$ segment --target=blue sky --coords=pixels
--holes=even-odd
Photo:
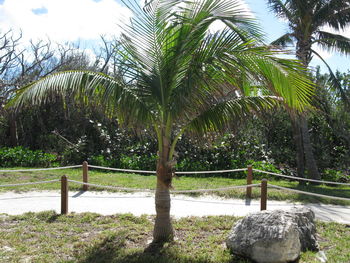
[[[2,32],[6,31],[11,28],[15,30],[21,29],[23,33],[23,42],[33,39],[42,39],[49,38],[53,41],[58,42],[77,41],[88,45],[96,42],[100,35],[118,35],[120,31],[117,26],[117,23],[129,18],[131,14],[121,5],[120,1],[112,0],[0,0],[0,27]],[[266,5],[266,0],[245,0],[257,18],[260,20],[262,27],[266,33],[268,41],[272,41],[287,31],[287,24],[275,18],[274,14],[269,11]],[[323,56],[331,66],[333,70],[346,71],[350,69],[349,57],[344,57],[320,51]],[[312,63],[313,66],[323,64],[320,60],[315,58]],[[350,38],[350,29],[344,34]],[[322,71],[326,72],[324,66]]]

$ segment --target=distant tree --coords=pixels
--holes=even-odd
[[[344,29],[350,25],[350,0],[267,0],[268,4],[273,12],[279,17],[288,21],[289,32],[285,34],[273,42],[272,45],[284,47],[295,44],[296,52],[296,56],[303,64],[306,69],[315,54],[318,57],[325,63],[329,70],[332,86],[340,92],[344,101],[350,106],[348,98],[344,92],[338,79],[324,59],[314,50],[315,44],[326,50],[331,52],[335,51],[344,54],[350,54],[350,39],[338,34],[328,32],[323,28],[328,27],[336,31]],[[307,169],[309,178],[320,179],[320,175],[318,169],[314,156],[309,133],[308,125],[305,114],[293,114],[292,120],[294,133],[294,138],[297,150],[297,165],[298,175],[304,178],[305,164]]]
[[[182,1],[174,0],[156,0],[148,3],[143,7],[134,2],[127,2],[133,14],[131,25],[123,25],[124,31],[115,50],[118,60],[118,74],[112,77],[105,74],[88,71],[68,71],[52,74],[21,89],[12,104],[17,107],[33,104],[47,103],[52,101],[52,95],[60,94],[64,97],[70,96],[89,104],[98,105],[105,110],[107,115],[116,118],[121,122],[133,125],[142,125],[153,130],[157,136],[158,150],[156,194],[155,193],[156,215],[153,235],[155,243],[173,239],[173,230],[170,218],[170,190],[176,161],[175,150],[179,138],[187,131],[203,134],[208,131],[219,130],[236,118],[244,118],[251,112],[258,113],[279,103],[283,103],[295,109],[302,110],[312,92],[313,88],[305,77],[304,71],[300,65],[294,61],[275,57],[274,52],[261,44],[260,33],[252,19],[239,6],[239,1],[199,0]],[[222,21],[228,27],[215,33],[210,33],[210,25],[216,21]]]
[[[317,87],[317,91],[315,94],[315,100],[318,110],[316,113],[312,114],[311,122],[312,126],[313,137],[322,137],[317,140],[323,140],[323,144],[312,141],[316,148],[316,153],[322,157],[322,162],[323,168],[335,168],[345,170],[349,167],[350,161],[350,110],[347,105],[346,101],[342,100],[342,96],[338,91],[331,88],[332,84],[329,78],[329,74],[322,74],[318,66],[315,76],[314,76]],[[346,96],[350,96],[350,73],[344,73],[336,72],[337,79],[338,79]],[[317,133],[314,129],[318,129]]]
[[[12,30],[1,34],[0,39],[0,114],[3,118],[4,125],[8,127],[9,146],[16,146],[18,143],[17,116],[14,111],[3,107],[6,103],[15,93],[19,88],[59,70],[66,70],[74,68],[87,69],[89,63],[85,54],[72,44],[60,45],[62,44],[53,45],[49,40],[45,41],[41,40],[35,42],[31,40],[27,46],[19,45],[22,38],[22,34],[15,34]]]

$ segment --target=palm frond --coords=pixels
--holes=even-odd
[[[126,86],[120,78],[120,80],[112,78],[102,73],[98,73],[89,71],[65,71],[49,75],[42,79],[32,83],[24,87],[18,91],[14,99],[10,102],[8,106],[18,108],[22,107],[27,104],[34,105],[39,105],[45,103],[50,103],[56,96],[69,97],[75,97],[77,101],[87,104],[96,104],[102,108],[108,115],[112,115],[116,114],[120,111],[124,111],[138,121],[149,121],[153,119],[151,112],[144,103],[138,93],[138,90],[131,87]]]
[[[345,37],[341,35],[323,31],[317,31],[317,37],[315,41],[312,43],[315,43],[319,45],[322,49],[333,52],[338,52],[346,55],[350,54],[350,38]]]
[[[293,15],[288,6],[288,3],[284,3],[283,1],[279,0],[267,0],[267,2],[269,6],[271,11],[275,13],[279,18],[283,18],[285,19],[292,20],[293,16]]]
[[[320,58],[327,67],[330,75],[329,80],[330,83],[332,88],[338,92],[339,92],[340,95],[342,99],[345,103],[350,109],[350,100],[348,96],[344,90],[339,80],[332,70],[330,66],[328,64],[322,57],[319,53],[314,50],[312,50],[313,53]]]
[[[313,25],[317,28],[327,25],[331,28],[338,30],[345,29],[348,25],[350,21],[350,6],[348,0],[330,0],[325,2],[321,1],[322,5],[319,9],[316,9],[313,18]]]
[[[311,81],[306,78],[306,70],[296,61],[274,57],[265,58],[258,60],[260,78],[261,84],[265,89],[265,92],[269,90],[276,96],[283,98],[284,103],[290,107],[300,111],[303,111],[306,107],[310,105],[310,98],[314,92],[314,86]]]
[[[186,125],[186,130],[201,134],[205,133],[207,131],[219,131],[230,123],[239,119],[243,119],[254,112],[260,112],[265,111],[270,108],[277,105],[279,98],[270,96],[270,97],[257,96],[255,97],[238,97],[233,99],[220,102],[206,110],[202,112],[188,123]]]
[[[287,45],[292,45],[294,42],[293,35],[290,33],[286,33],[277,39],[272,42],[271,41],[271,45],[281,47],[283,48],[289,46]]]
[[[270,50],[265,47],[257,47],[255,42],[244,42],[233,32],[228,30],[223,32],[212,35],[207,38],[193,55],[193,61],[194,69],[187,74],[184,82],[179,84],[178,88],[174,90],[172,100],[176,106],[173,107],[173,112],[179,112],[179,116],[184,113],[187,119],[196,114],[197,109],[206,109],[223,97],[239,92],[239,93],[248,95],[246,90],[258,90],[266,94],[277,96],[285,98],[285,103],[291,107],[295,107],[302,111],[303,106],[309,103],[307,97],[311,95],[314,88],[311,84],[305,77],[305,71],[299,63],[294,61],[279,59],[274,56],[280,52]]]
[[[129,79],[143,79],[138,83],[143,86],[143,89],[148,91],[163,109],[170,108],[173,110],[173,104],[169,100],[173,95],[173,90],[184,84],[189,75],[194,75],[193,71],[196,67],[202,68],[200,61],[195,61],[201,56],[207,57],[209,55],[203,52],[197,56],[193,55],[197,53],[198,47],[202,48],[209,34],[208,29],[213,22],[219,20],[227,24],[231,27],[231,31],[235,32],[235,38],[247,39],[260,34],[256,24],[251,18],[245,15],[246,12],[240,8],[239,1],[223,1],[217,0],[197,1],[199,0],[183,2],[173,0],[171,5],[166,1],[158,1],[150,2],[147,8],[147,15],[142,14],[135,17],[132,24],[125,28],[125,32],[121,41],[119,53],[131,66],[127,72]],[[226,39],[226,45],[230,44]]]

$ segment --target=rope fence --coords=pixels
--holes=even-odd
[[[235,186],[220,188],[204,189],[184,190],[171,190],[170,193],[202,193],[206,192],[225,191],[235,189],[239,189],[249,187],[258,187],[261,185],[259,184],[252,184],[250,185],[245,185]],[[72,182],[78,184],[91,186],[95,187],[108,189],[115,190],[127,191],[138,192],[150,192],[154,193],[156,191],[151,189],[130,188],[114,186],[100,185],[98,184],[86,183],[74,180],[69,179],[68,182]]]
[[[208,171],[183,171],[175,172],[175,174],[205,174],[228,173],[234,172],[247,171],[247,168],[241,168],[239,169],[224,170]]]
[[[251,176],[253,171],[259,173],[270,175],[300,181],[305,181],[318,183],[323,184],[330,184],[339,185],[350,186],[350,183],[333,182],[333,181],[318,180],[299,177],[287,175],[266,171],[253,168],[249,165],[247,168],[231,169],[222,170],[204,171],[177,171],[174,173],[179,175],[200,174],[209,174],[228,173],[248,171],[248,177]],[[122,172],[138,173],[143,174],[156,174],[156,171],[143,170],[127,169],[107,167],[102,166],[90,165],[85,161],[82,165],[76,165],[60,167],[46,168],[25,169],[9,170],[0,170],[0,172],[12,173],[13,172],[21,172],[40,171],[59,170],[66,169],[79,168],[83,167],[83,176],[86,177],[83,181],[87,183],[88,177],[88,168],[93,168],[98,169],[115,171]],[[250,181],[254,178],[250,178],[249,177]]]
[[[341,185],[350,186],[350,183],[344,183],[328,181],[318,180],[305,178],[292,176],[285,175],[271,172],[255,169],[253,169],[253,171],[261,173],[270,175],[274,175],[280,177],[291,179],[294,179],[300,181],[300,180],[305,181],[314,182],[324,184],[328,184]]]
[[[281,190],[289,191],[297,193],[302,194],[319,197],[324,198],[334,199],[335,200],[350,201],[350,198],[346,198],[333,196],[326,195],[309,192],[299,190],[295,189],[288,188],[274,185],[273,184],[269,184],[268,187],[273,188],[275,188]]]
[[[280,174],[261,170],[257,169],[252,169],[252,171],[265,174],[272,175],[289,179],[292,179],[300,181],[300,180],[305,181],[314,182],[324,184],[328,184],[341,185],[350,186],[350,183],[345,183],[329,181],[311,179],[299,177]],[[248,168],[230,169],[225,170],[203,171],[177,171],[174,173],[180,175],[197,174],[207,174],[226,173],[237,172],[248,171],[251,166],[248,166]],[[152,174],[156,174],[156,171],[139,170],[129,169],[115,168],[99,166],[92,165],[88,165],[88,167],[98,169],[110,170],[114,171],[127,172],[137,173]]]
[[[8,184],[0,185],[0,187],[12,187],[21,186],[30,185],[45,184],[50,183],[57,182],[61,181],[58,179],[53,180],[42,181],[32,182],[23,183],[13,184]]]
[[[0,172],[4,172],[8,173],[15,172],[24,172],[37,171],[41,171],[58,170],[66,169],[79,168],[83,166],[81,165],[75,165],[71,166],[60,167],[46,168],[30,169],[8,170],[0,170]]]
[[[122,187],[114,186],[98,185],[100,184],[85,183],[80,181],[72,180],[69,179],[68,182],[70,182],[83,185],[91,186],[99,188],[109,189],[114,190],[124,191],[141,192],[154,192],[154,190],[149,189],[131,188]]]
[[[99,166],[92,165],[88,165],[88,167],[98,169],[108,170],[124,172],[140,173],[151,174],[156,174],[156,171],[139,170],[127,169],[115,168]]]
[[[203,193],[207,192],[224,191],[236,189],[240,189],[250,187],[260,187],[260,184],[251,184],[249,185],[245,185],[235,186],[220,188],[207,189],[203,189],[185,190],[172,190],[171,193]]]
[[[176,171],[175,174],[183,175],[188,174],[206,174],[223,173],[238,172],[247,170],[247,168],[242,168],[238,169],[221,170],[209,171]],[[88,165],[88,167],[98,169],[108,170],[124,172],[128,172],[146,174],[156,174],[156,171],[139,170],[129,169],[115,168],[99,166],[92,165]]]
[[[267,188],[274,188],[278,190],[289,191],[301,194],[344,201],[350,201],[350,198],[339,197],[320,194],[283,187],[271,184],[264,178],[261,183],[253,184],[253,172],[261,173],[300,181],[300,180],[325,184],[330,184],[350,186],[350,183],[343,183],[317,180],[285,175],[261,170],[257,169],[253,169],[251,165],[246,168],[211,171],[188,171],[176,172],[176,174],[202,174],[225,173],[238,172],[247,171],[247,181],[245,185],[223,187],[217,188],[178,190],[171,190],[170,194],[191,193],[205,193],[219,191],[226,191],[236,189],[246,189],[246,199],[252,199],[252,187],[260,187],[260,210],[267,210]],[[119,191],[142,192],[149,192],[154,194],[155,190],[150,189],[132,188],[89,183],[89,168],[109,170],[123,172],[127,172],[149,174],[156,174],[156,171],[151,171],[127,169],[123,169],[91,165],[89,165],[86,161],[81,165],[77,165],[61,167],[32,169],[8,170],[0,170],[0,172],[16,172],[39,171],[44,171],[77,168],[82,168],[82,181],[68,179],[65,175],[60,178],[62,179],[12,184],[6,184],[0,185],[0,187],[13,187],[31,185],[52,183],[61,181],[61,214],[68,214],[68,184],[69,182],[82,185],[84,191],[87,191],[89,187],[94,187]]]

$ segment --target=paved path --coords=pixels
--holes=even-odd
[[[135,215],[148,214],[155,214],[154,201],[153,195],[148,193],[119,193],[97,192],[77,192],[71,191],[69,194],[69,211],[78,213],[83,212],[95,212],[105,215],[109,215],[119,213],[131,213]],[[234,199],[222,199],[210,196],[203,196],[198,198],[194,198],[187,196],[177,195],[172,197],[172,203],[171,214],[175,217],[197,216],[218,215],[226,215],[243,216],[249,213],[259,211],[260,205],[259,200],[254,200],[249,203],[244,200]],[[54,210],[60,213],[60,193],[57,191],[44,191],[40,192],[25,192],[21,193],[7,192],[0,194],[0,213],[4,213],[13,215],[20,214],[31,211],[36,212],[48,210]],[[325,221],[334,221],[342,223],[350,224],[350,207],[346,206],[315,204],[307,204],[306,206],[311,208],[315,213],[317,219]],[[304,205],[298,203],[294,204],[285,202],[273,201],[268,201],[267,210],[280,209],[288,209],[292,207],[300,207]]]

